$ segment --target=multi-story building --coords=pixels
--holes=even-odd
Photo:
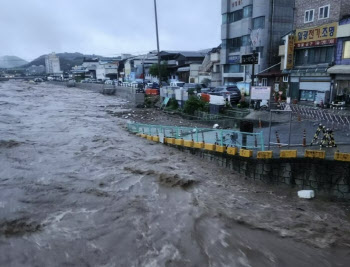
[[[45,56],[45,63],[46,73],[50,75],[56,75],[58,76],[62,74],[62,72],[60,68],[60,62],[59,57],[54,53],[52,53]]]
[[[223,67],[223,84],[235,83],[241,81],[251,82],[252,69],[252,65],[241,65],[241,55],[252,54],[253,49],[258,53],[259,59],[259,64],[255,66],[255,74],[267,73],[279,62],[278,53],[278,49],[281,41],[281,37],[289,32],[293,30],[293,16],[294,0],[222,0],[222,27],[221,36],[222,42],[221,59],[221,63]],[[268,79],[264,78],[264,82],[267,86],[274,79]]]
[[[289,95],[292,99],[311,102],[322,103],[327,103],[331,102],[335,95],[334,78],[329,74],[328,69],[336,63],[337,36],[340,21],[350,12],[350,0],[295,0],[295,11],[294,32],[286,37],[286,46],[285,61],[286,61],[284,73],[289,75]],[[338,63],[346,62],[347,53],[341,55],[346,47],[346,36],[341,36],[345,38],[345,47],[337,47],[342,51],[337,54],[338,59]]]
[[[332,100],[343,102],[344,100],[348,104],[350,104],[350,14],[346,18],[342,19],[339,23],[337,34],[337,41],[335,59],[335,64],[337,64],[326,71],[331,75],[334,82],[334,91],[332,96]],[[348,9],[350,13],[350,7],[350,5]]]

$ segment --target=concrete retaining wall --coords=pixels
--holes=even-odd
[[[350,162],[345,162],[302,158],[282,159],[261,159],[247,158],[203,150],[175,146],[179,149],[189,153],[197,155],[206,160],[215,162],[222,167],[228,168],[250,179],[257,180],[270,184],[279,185],[287,185],[299,189],[313,189],[319,195],[348,199],[350,199]]]
[[[115,90],[115,95],[119,97],[127,100],[130,101],[131,105],[136,107],[138,106],[142,106],[144,105],[145,95],[144,93],[138,93],[136,92],[137,88],[126,87],[114,86]],[[76,83],[76,88],[83,89],[91,90],[92,91],[102,93],[106,85],[102,84],[88,83]],[[57,85],[66,86],[66,82],[49,81],[51,82],[48,82]],[[111,88],[112,85],[108,85],[108,88]]]

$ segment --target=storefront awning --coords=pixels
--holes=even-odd
[[[335,66],[334,66],[328,69],[327,72],[331,74],[350,74],[350,65],[337,65]]]

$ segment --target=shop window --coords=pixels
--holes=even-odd
[[[300,100],[303,101],[315,101],[316,95],[317,92],[315,91],[305,90],[301,90],[300,93]]]
[[[246,5],[243,9],[243,18],[253,17],[252,16],[253,7],[252,5],[248,5],[247,7]]]
[[[332,63],[332,62],[334,58],[334,47],[317,47],[319,48],[314,48],[298,50],[296,52],[296,57],[295,62],[296,66],[298,66],[306,64],[315,64],[328,63]]]
[[[343,59],[350,59],[350,41],[346,41],[345,43],[344,41],[343,55]]]
[[[305,11],[304,22],[305,23],[313,22],[314,20],[314,9],[310,9],[312,10],[307,10]]]
[[[265,18],[263,15],[262,17],[258,17],[253,19],[253,28],[254,30],[259,29],[264,29],[265,25]]]
[[[319,8],[319,19],[324,19],[329,18],[330,5],[326,5]]]

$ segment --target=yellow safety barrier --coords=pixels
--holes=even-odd
[[[141,134],[140,137],[145,138],[147,138],[147,135],[145,134]]]
[[[350,162],[350,153],[342,153],[336,152],[334,156],[334,159],[338,161],[341,161]]]
[[[183,146],[184,144],[184,140],[182,139],[175,139],[175,144],[179,146]]]
[[[218,146],[217,144],[216,148],[216,152],[225,153],[226,151],[226,146]]]
[[[260,159],[271,159],[273,156],[273,151],[258,151],[257,154],[257,158]]]
[[[147,135],[147,140],[153,141],[151,140],[153,140],[153,136],[149,135]]]
[[[200,149],[204,148],[204,143],[202,142],[194,142],[193,147],[195,148],[199,148]]]
[[[240,152],[240,156],[243,157],[249,158],[253,156],[253,151],[251,150],[241,149]]]
[[[159,142],[160,140],[159,136],[153,136],[152,140],[156,142]]]
[[[194,142],[193,141],[185,140],[184,142],[184,146],[187,147],[191,148],[192,146],[193,148]]]
[[[175,144],[175,138],[166,138],[166,141],[164,141],[168,144]]]
[[[236,155],[238,150],[237,149],[236,147],[228,147],[227,150],[227,154],[232,155]]]
[[[305,156],[307,158],[312,158],[325,159],[326,154],[325,151],[319,150],[307,150],[306,149],[304,157]]]
[[[216,147],[216,145],[214,144],[207,144],[207,142],[204,146],[204,149],[207,150],[211,151],[215,151]]]
[[[280,158],[297,158],[297,150],[281,150],[280,153]]]

